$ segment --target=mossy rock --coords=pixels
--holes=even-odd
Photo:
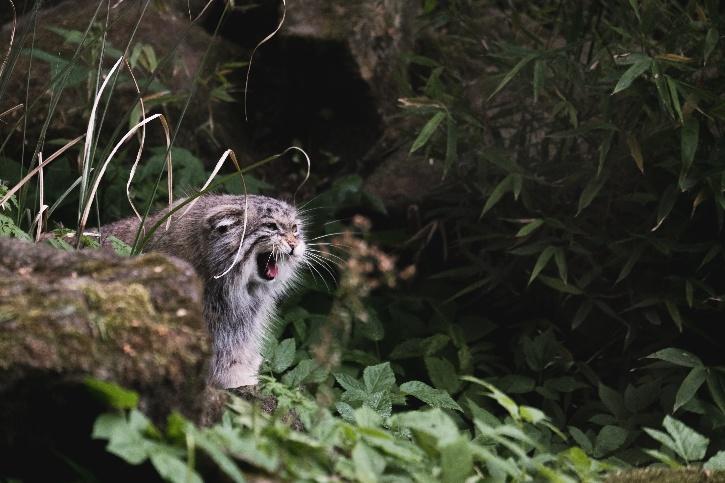
[[[202,316],[202,286],[192,268],[184,262],[156,253],[126,259],[103,251],[62,252],[47,246],[0,238],[0,397],[6,404],[12,397],[14,387],[31,377],[36,378],[39,374],[50,375],[58,379],[75,380],[91,377],[111,381],[140,392],[142,408],[160,414],[176,409],[193,416],[199,410],[199,397],[205,389],[205,368],[208,352],[208,342]]]

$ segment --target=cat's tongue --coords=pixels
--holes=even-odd
[[[268,262],[265,269],[265,273],[268,279],[273,279],[277,277],[278,273],[279,270],[277,264],[273,261],[269,261],[271,262]]]

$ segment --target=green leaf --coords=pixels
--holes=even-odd
[[[678,83],[673,78],[669,76],[665,76],[672,103],[673,106],[681,123],[684,124],[684,121],[682,109],[679,98],[678,89]]]
[[[234,460],[226,454],[224,447],[212,439],[205,433],[198,431],[194,431],[194,438],[195,444],[205,452],[230,479],[236,483],[244,483],[245,479]]]
[[[139,401],[139,397],[138,393],[123,388],[114,383],[107,382],[92,378],[88,378],[84,381],[84,385],[94,394],[110,406],[116,409],[132,409],[137,407]]]
[[[467,477],[473,473],[473,455],[470,447],[470,443],[466,437],[462,436],[453,441],[445,444],[440,447],[442,478],[443,483],[457,483],[466,481]]]
[[[616,285],[623,280],[630,274],[632,269],[637,262],[641,256],[644,250],[645,246],[644,244],[639,244],[631,253],[625,264],[623,266],[621,270],[615,283]]]
[[[602,427],[596,438],[594,446],[594,455],[597,457],[602,457],[611,453],[622,447],[626,440],[629,432],[625,429],[618,426],[610,425]]]
[[[155,469],[164,480],[174,483],[203,483],[203,481],[197,473],[184,462],[169,453],[158,452],[151,455],[151,461]]]
[[[363,378],[365,386],[365,390],[369,393],[382,392],[390,391],[395,383],[395,376],[389,362],[384,363],[373,366],[366,367],[363,373]]]
[[[703,465],[703,469],[709,471],[725,471],[725,451],[719,451],[714,455]]]
[[[275,373],[281,373],[290,367],[294,360],[296,349],[295,339],[289,338],[281,341],[275,349],[272,359],[271,364],[272,371]]]
[[[672,438],[674,445],[672,448],[678,455],[688,463],[703,460],[710,440],[701,435],[683,423],[667,415],[662,424]]]
[[[513,175],[507,175],[493,190],[485,203],[480,215],[479,218],[483,217],[486,213],[498,203],[504,195],[504,194],[512,189],[512,183]]]
[[[436,388],[446,391],[451,394],[457,393],[461,386],[461,382],[453,364],[446,359],[435,357],[426,357],[424,360],[430,380]]]
[[[641,173],[644,173],[644,160],[640,144],[636,137],[632,134],[628,134],[626,139],[631,155],[634,160],[637,167]]]
[[[683,320],[676,304],[669,300],[665,300],[665,305],[668,312],[670,316],[674,322],[680,332],[682,332],[683,328]]]
[[[109,241],[115,253],[120,256],[130,256],[132,253],[132,247],[127,244],[113,235],[109,235],[106,240]]]
[[[638,61],[629,67],[620,78],[611,94],[615,94],[630,87],[634,80],[635,80],[651,67],[652,58],[647,57]]]
[[[527,236],[532,233],[544,224],[546,222],[542,219],[533,219],[528,223],[521,228],[519,230],[514,237],[523,237]]]
[[[681,407],[688,403],[695,395],[707,378],[708,374],[708,369],[702,366],[698,366],[693,368],[692,368],[681,384],[676,394],[673,412],[675,412]]]
[[[665,361],[675,365],[692,368],[700,366],[703,366],[702,361],[696,356],[686,351],[675,348],[666,348],[646,356],[648,358],[652,358]]]
[[[401,392],[417,398],[432,407],[437,408],[453,409],[459,411],[463,411],[458,404],[446,391],[436,389],[420,381],[409,381],[400,386]]]
[[[680,133],[681,139],[681,153],[682,167],[680,177],[680,190],[685,191],[685,179],[693,163],[697,149],[699,140],[699,123],[697,119],[691,115],[685,121]]]
[[[642,23],[641,22],[640,12],[638,4],[638,0],[629,0],[629,3],[633,10],[634,10],[636,18],[637,18],[638,22]]]
[[[594,305],[591,300],[586,299],[577,310],[572,321],[572,329],[575,329],[581,325],[581,324],[587,317],[591,311]]]
[[[556,250],[555,247],[547,246],[539,255],[532,271],[528,284],[529,285],[533,282],[545,267],[554,255]]]
[[[453,419],[440,409],[433,409],[424,411],[415,411],[399,414],[394,417],[394,420],[402,426],[433,437],[444,444],[449,441],[457,439],[460,433]]]
[[[705,38],[704,47],[704,64],[706,64],[709,57],[713,51],[718,42],[719,38],[719,31],[715,28],[709,28]]]
[[[592,178],[583,189],[578,201],[577,216],[592,203],[604,185],[608,178],[608,174],[605,173]]]
[[[624,414],[624,403],[623,396],[618,392],[600,382],[598,386],[598,393],[601,400],[608,410],[617,418]]]
[[[588,454],[593,454],[594,450],[592,443],[588,437],[582,431],[575,427],[569,426],[568,428],[569,432],[578,445]]]
[[[529,54],[523,58],[504,76],[502,80],[495,89],[489,96],[487,100],[491,99],[503,89],[518,73],[522,69],[531,61],[538,57],[538,54],[534,53]]]
[[[538,281],[557,291],[568,294],[575,295],[581,295],[584,293],[581,289],[576,286],[572,284],[564,284],[561,280],[543,275],[538,275]]]
[[[424,146],[429,140],[446,116],[446,113],[441,111],[436,113],[424,126],[413,143],[409,152],[412,153]]]

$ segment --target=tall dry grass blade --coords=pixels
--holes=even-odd
[[[244,92],[244,108],[245,120],[248,121],[247,100],[248,89],[249,79],[251,71],[253,58],[258,48],[265,43],[275,36],[276,34],[281,28],[284,23],[286,15],[286,0],[282,0],[283,6],[283,14],[281,19],[276,29],[257,44],[251,53],[248,67],[246,75],[245,85]]]
[[[94,182],[86,201],[78,227],[78,233],[82,233],[87,221],[89,215],[93,200],[101,180],[110,162],[122,145],[132,137],[138,129],[153,120],[159,118],[163,119],[163,114],[155,114],[134,125],[113,148],[113,149],[102,165],[100,169],[94,178]],[[78,241],[80,242],[80,237]]]
[[[93,135],[95,128],[95,124],[98,106],[102,95],[106,87],[125,57],[121,56],[116,62],[107,75],[96,94],[91,111],[88,122],[82,160],[83,174],[80,189],[80,202],[79,209],[83,204],[87,202],[88,197],[86,195],[92,160],[90,159],[91,149],[93,145]],[[78,217],[80,222],[81,216]]]
[[[13,0],[8,0],[10,4],[12,11],[13,17],[11,33],[10,38],[5,57],[0,65],[0,78],[4,71],[12,50],[13,45],[16,31],[17,23],[17,18],[15,5]]]
[[[0,114],[0,120],[5,116],[15,111],[24,107],[24,104],[21,103],[1,113]]]
[[[131,184],[141,157],[145,141],[146,131],[146,126],[144,125],[141,131],[141,137],[137,153],[136,158],[131,168],[126,186],[126,191],[127,199],[136,217],[141,221],[141,215],[137,210],[131,198],[130,191]],[[131,67],[126,60],[124,62],[133,82],[139,98],[141,113],[141,119],[146,120],[146,112],[143,98],[140,91],[139,87]]]
[[[83,134],[67,143],[54,153],[48,158],[33,169],[19,182],[4,195],[0,200],[0,207],[2,207],[10,198],[13,195],[30,179],[40,170],[56,159],[71,147],[79,142],[84,136]]]
[[[39,210],[35,219],[34,224],[37,224],[36,242],[40,240],[40,237],[42,233],[43,223],[43,215],[44,211],[49,207],[44,204],[44,175],[42,167],[39,170],[38,178],[39,184]],[[42,165],[42,152],[39,152],[39,164]],[[30,231],[32,233],[32,226]]]

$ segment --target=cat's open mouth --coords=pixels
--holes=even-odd
[[[272,256],[271,252],[264,252],[257,255],[257,263],[258,273],[260,277],[268,281],[272,281],[278,276],[279,268],[274,257]]]

